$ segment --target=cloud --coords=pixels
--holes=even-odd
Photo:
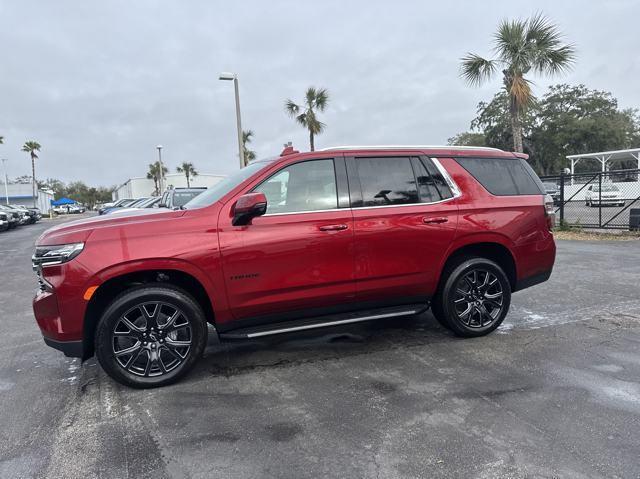
[[[5,46],[0,84],[0,133],[7,141],[0,148],[0,156],[8,158],[9,176],[28,174],[30,165],[20,146],[26,139],[36,139],[44,146],[37,168],[39,178],[53,177],[109,186],[146,173],[147,164],[156,160],[155,144],[164,144],[163,160],[173,169],[184,160],[192,161],[200,171],[225,174],[238,168],[232,83],[217,81],[219,71],[236,71],[240,79],[243,126],[255,132],[254,148],[260,157],[276,155],[289,139],[300,149],[308,148],[307,134],[284,114],[284,99],[300,100],[307,86],[328,87],[332,102],[322,118],[329,127],[317,140],[318,148],[338,144],[441,143],[454,134],[467,129],[479,100],[490,98],[500,86],[499,79],[479,89],[470,89],[458,77],[459,58],[469,50],[489,55],[491,36],[500,18],[533,14],[531,3],[495,0],[487,2],[334,1],[314,2],[108,1],[101,2],[24,0],[3,3],[0,9],[0,43]],[[612,91],[623,107],[639,106],[640,53],[634,40],[640,8],[635,1],[590,2],[586,8],[576,8],[576,2],[546,1],[534,5],[558,23],[579,52],[579,62],[571,75],[558,79]],[[537,92],[556,80],[534,79]]]

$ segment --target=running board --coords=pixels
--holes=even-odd
[[[224,340],[249,339],[326,327],[337,326],[380,319],[413,315],[418,314],[424,311],[428,308],[428,304],[416,304],[399,307],[387,308],[334,315],[311,319],[286,321],[255,327],[237,329],[222,333],[219,333],[219,338]]]

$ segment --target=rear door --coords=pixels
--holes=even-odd
[[[347,164],[354,220],[356,296],[358,301],[393,303],[421,301],[428,299],[435,291],[438,269],[442,258],[455,235],[458,218],[456,200],[452,184],[448,183],[439,164],[426,157],[413,156],[348,157]]]
[[[349,204],[346,170],[343,158],[319,158],[287,164],[251,190],[264,193],[267,198],[267,213],[254,219],[248,226],[232,226],[229,214],[221,213],[219,236],[228,297],[234,316],[239,319],[259,318],[285,312],[318,310],[353,301],[355,294],[353,249],[353,219]]]

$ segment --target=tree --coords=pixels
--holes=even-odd
[[[255,160],[256,156],[256,153],[248,148],[248,144],[252,142],[252,137],[253,139],[254,134],[252,130],[247,130],[242,132],[242,139],[244,155],[244,166],[248,166],[249,162]]]
[[[190,178],[194,177],[198,175],[198,173],[195,169],[193,164],[189,162],[184,162],[176,168],[176,171],[180,173],[184,173],[187,181],[187,187],[190,187]]]
[[[168,172],[167,168],[161,165],[159,161],[154,162],[156,163],[149,163],[149,169],[147,175],[146,174],[147,179],[153,179],[154,183],[154,189],[155,187],[154,195],[159,195],[160,193],[159,186],[161,177]]]
[[[317,112],[322,112],[326,109],[329,99],[328,91],[324,88],[320,89],[316,89],[311,87],[306,90],[304,105],[301,106],[289,99],[285,103],[285,111],[302,126],[309,131],[310,150],[314,152],[314,137],[324,131],[326,125],[317,119]]]
[[[534,151],[532,155],[533,165],[542,174],[556,173],[566,166],[566,156],[580,153],[615,150],[637,147],[640,142],[640,121],[636,110],[620,110],[616,99],[608,92],[588,89],[585,85],[572,86],[565,84],[550,87],[540,102],[536,116],[536,124],[531,133],[531,141]],[[592,169],[595,164],[583,161],[577,164],[580,168]],[[619,164],[620,167],[637,168],[637,162],[633,161],[627,165]]]
[[[514,151],[523,152],[522,116],[525,110],[533,104],[534,100],[529,80],[524,77],[532,71],[541,75],[553,75],[561,73],[570,68],[574,61],[575,51],[574,46],[562,43],[562,36],[557,26],[540,13],[527,20],[506,20],[501,23],[494,37],[495,51],[498,56],[494,59],[486,59],[474,53],[468,53],[462,58],[461,75],[470,85],[479,85],[493,77],[499,66],[502,70],[504,88],[507,93],[509,102],[509,115],[512,133]]]
[[[457,146],[486,146],[486,141],[484,133],[480,132],[463,132],[455,135],[455,136],[448,139],[448,145]]]
[[[522,118],[524,151],[530,155],[529,162],[539,175],[558,174],[567,164],[566,155],[598,151],[614,150],[634,147],[640,144],[640,119],[636,110],[619,110],[617,101],[611,93],[589,89],[583,85],[574,86],[561,84],[550,87],[540,100],[525,112]],[[472,132],[458,134],[454,139],[468,135],[483,134],[485,139],[485,146],[508,149],[512,143],[512,129],[508,119],[509,101],[506,91],[499,91],[490,102],[479,102],[477,110],[477,115],[471,123]],[[593,168],[593,164],[583,161],[577,164],[579,168]],[[623,168],[636,168],[636,161],[619,165]]]
[[[31,159],[32,169],[32,182],[33,204],[35,208],[37,205],[36,178],[35,173],[35,161],[38,157],[37,153],[40,152],[41,146],[38,142],[31,140],[25,142],[22,148],[22,151],[29,153]]]

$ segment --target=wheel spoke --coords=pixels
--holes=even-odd
[[[137,351],[142,347],[142,345],[138,340],[134,345],[128,348],[123,349],[116,352],[115,353],[116,357],[118,357],[129,354],[132,354]]]
[[[502,297],[503,294],[502,291],[499,291],[499,292],[491,294],[487,293],[484,294],[484,298],[487,299],[496,299]]]
[[[147,329],[152,328],[158,328],[157,320],[157,316],[160,310],[160,305],[157,303],[147,303],[139,306],[139,309],[145,319]],[[147,308],[149,305],[153,305],[153,309],[150,313]]]
[[[180,326],[175,327],[175,323],[176,321],[181,315],[182,314],[180,310],[175,310],[175,311],[169,318],[165,324],[161,327],[159,329],[166,331],[171,331],[179,328]]]

